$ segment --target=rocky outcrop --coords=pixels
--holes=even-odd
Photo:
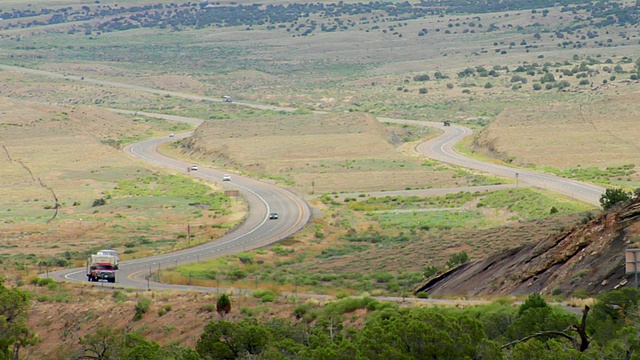
[[[563,294],[570,295],[580,290],[593,294],[634,283],[634,276],[625,274],[625,248],[640,247],[640,200],[636,199],[625,205],[603,213],[591,220],[585,218],[583,223],[562,233],[537,242],[506,250],[482,260],[471,262],[427,280],[415,289],[415,292],[426,292],[432,296],[452,296],[523,295],[535,292],[556,295]]]

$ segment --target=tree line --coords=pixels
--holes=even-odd
[[[552,306],[537,294],[532,294],[518,306],[499,300],[491,304],[464,308],[448,307],[406,307],[369,298],[348,298],[322,305],[299,304],[289,317],[260,319],[249,314],[237,321],[230,321],[231,301],[226,295],[220,296],[216,308],[221,318],[207,323],[194,348],[173,344],[163,345],[145,338],[134,330],[120,329],[102,324],[80,338],[77,346],[61,346],[54,355],[61,359],[159,359],[163,360],[258,359],[511,359],[517,360],[548,359],[637,359],[640,348],[640,317],[638,311],[638,290],[625,288],[601,294],[593,305],[583,307],[581,315],[559,306]],[[9,288],[0,283],[0,359],[19,359],[20,350],[37,343],[38,338],[26,325],[30,296],[18,287]],[[137,319],[152,315],[144,310]]]

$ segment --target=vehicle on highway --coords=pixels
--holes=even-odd
[[[198,170],[198,166],[196,165],[192,165],[190,169],[192,171],[196,171]]]
[[[226,102],[232,102],[231,96],[223,96],[223,101]]]
[[[174,133],[172,133],[168,136],[171,138],[173,138],[175,136]]]
[[[115,260],[113,266],[115,270],[118,270],[119,262],[119,254],[117,250],[111,249],[102,249],[104,250],[99,250],[96,254],[96,255],[101,256],[110,256],[114,258]]]
[[[271,220],[275,220],[279,218],[277,213],[273,212],[275,213],[270,213],[269,215],[269,219]]]
[[[231,178],[229,174],[225,174],[223,177],[223,181],[231,181]]]
[[[96,282],[104,280],[110,283],[116,283],[116,258],[112,255],[102,255],[94,254],[89,257],[87,261],[87,269],[86,274],[88,281],[92,282]]]

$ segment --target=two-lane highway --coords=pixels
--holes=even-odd
[[[228,190],[238,190],[248,205],[251,213],[244,222],[224,237],[203,245],[171,253],[121,262],[118,272],[117,284],[102,284],[106,286],[120,286],[136,288],[146,288],[148,283],[145,277],[151,272],[179,265],[242,252],[262,247],[283,239],[299,231],[310,220],[311,212],[309,206],[300,198],[287,190],[272,184],[233,174],[230,181],[223,181],[224,171],[209,168],[199,165],[199,170],[188,172],[189,176],[197,177],[210,182],[218,182]],[[162,155],[157,150],[161,144],[189,136],[190,132],[171,138],[152,139],[127,146],[124,151],[138,158],[155,165],[186,173],[191,164]],[[87,281],[84,268],[57,271],[48,274],[58,280]],[[154,283],[153,288],[178,288],[181,286]],[[275,220],[267,218],[270,212],[279,213],[279,219]]]
[[[155,270],[224,255],[232,254],[258,248],[288,237],[301,229],[310,219],[311,211],[307,204],[295,194],[272,184],[233,174],[231,182],[222,182],[223,171],[200,166],[198,170],[188,174],[210,181],[222,183],[227,189],[238,189],[249,206],[250,214],[241,225],[222,238],[207,244],[173,253],[122,262],[119,270],[117,286],[146,288],[147,284],[144,276]],[[444,127],[442,123],[381,118],[379,121],[435,127],[442,130],[443,134],[416,147],[416,151],[435,160],[511,179],[552,190],[595,205],[599,205],[599,199],[605,188],[534,171],[487,163],[461,155],[454,150],[454,144],[473,133],[470,129],[454,125]],[[5,65],[0,65],[0,69],[22,72],[40,76],[61,77],[66,79],[108,86],[202,101],[222,102],[218,99],[184,93],[154,89],[133,85]],[[189,136],[190,132],[171,138],[153,139],[128,146],[125,150],[131,155],[158,166],[185,173],[191,164],[161,155],[157,150],[158,146],[165,142]],[[59,280],[86,281],[85,268],[56,271],[48,274]],[[156,117],[174,121],[181,121],[197,125],[201,120],[176,116],[123,110],[113,110],[118,112]],[[296,109],[248,103],[234,102],[234,105],[281,111],[293,111]],[[175,288],[192,289],[195,287],[159,284],[154,284],[153,288]],[[268,212],[277,212],[281,217],[277,220],[268,220]]]
[[[441,123],[383,118],[379,121],[386,122],[427,126],[441,129],[444,134],[417,145],[416,150],[422,155],[438,161],[487,173],[500,176],[520,182],[562,193],[575,199],[599,206],[600,197],[606,191],[603,187],[560,177],[550,174],[542,173],[526,169],[521,169],[490,163],[467,157],[455,151],[454,147],[456,143],[473,134],[471,129],[457,125],[445,126]]]

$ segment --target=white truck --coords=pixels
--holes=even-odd
[[[110,283],[115,283],[116,279],[117,260],[115,256],[111,255],[105,255],[93,254],[88,258],[87,263],[87,275],[88,281],[93,282],[104,280]]]
[[[119,254],[117,250],[111,249],[103,249],[105,250],[100,250],[96,253],[97,255],[114,256],[115,258],[115,263],[114,267],[117,271],[119,263]]]

